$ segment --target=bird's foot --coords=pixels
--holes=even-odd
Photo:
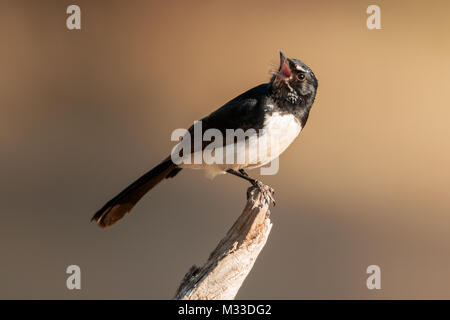
[[[257,190],[260,192],[265,202],[270,205],[271,203],[274,207],[276,205],[274,197],[275,192],[274,189],[269,186],[262,183],[261,181],[256,180],[252,183],[254,187],[250,187],[247,191],[247,199],[249,199],[254,191]]]

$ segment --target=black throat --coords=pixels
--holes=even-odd
[[[311,95],[300,95],[295,89],[287,87],[280,87],[276,86],[272,83],[270,83],[269,91],[274,105],[272,112],[276,112],[282,114],[293,114],[300,122],[302,127],[304,127],[308,119],[310,110],[314,101],[314,97]]]

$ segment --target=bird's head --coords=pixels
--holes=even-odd
[[[318,82],[314,74],[310,68],[300,60],[285,57],[287,56],[280,50],[280,65],[278,70],[272,71],[273,76],[271,82],[274,93],[278,99],[285,100],[290,103],[295,105],[304,103],[311,104],[314,100],[318,86]]]

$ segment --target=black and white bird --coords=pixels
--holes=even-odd
[[[268,83],[262,84],[247,91],[233,99],[209,115],[200,120],[202,125],[202,132],[211,129],[216,129],[225,136],[228,129],[245,130],[254,129],[256,140],[262,142],[266,150],[253,157],[256,161],[247,161],[231,163],[185,163],[175,164],[170,156],[130,185],[103,206],[92,218],[102,228],[112,225],[130,211],[142,197],[162,180],[174,177],[184,168],[204,169],[212,176],[222,173],[229,173],[247,180],[255,186],[260,188],[264,185],[259,181],[250,177],[245,170],[261,167],[275,159],[294,141],[306,124],[318,87],[318,82],[312,70],[300,60],[288,58],[280,51],[280,67],[272,72],[273,76]],[[258,151],[247,144],[242,144],[251,158]],[[200,150],[193,149],[191,156],[196,152],[203,151],[208,144],[203,143]],[[275,142],[276,148],[266,145],[266,141]],[[194,125],[187,132],[193,133]],[[236,152],[240,152],[236,143]]]

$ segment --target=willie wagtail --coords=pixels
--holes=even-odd
[[[245,130],[253,129],[257,140],[275,142],[277,149],[271,148],[272,152],[263,152],[263,156],[257,157],[257,161],[251,162],[246,161],[239,163],[185,163],[175,164],[170,156],[130,185],[103,206],[92,218],[102,228],[112,225],[130,211],[145,194],[164,179],[174,177],[184,168],[200,168],[206,170],[214,175],[220,173],[229,173],[247,180],[255,186],[261,189],[265,186],[260,182],[250,177],[245,170],[263,166],[279,156],[293,141],[304,127],[307,121],[318,87],[318,82],[312,70],[300,60],[288,58],[280,51],[280,65],[277,71],[272,71],[273,75],[269,82],[253,88],[233,99],[209,115],[200,120],[202,125],[202,132],[211,129],[215,129],[225,135],[227,130],[231,129],[236,130],[240,129]],[[252,155],[257,150],[246,146],[246,151]],[[194,125],[189,128],[188,133],[194,133]],[[208,144],[202,143],[202,151]]]

